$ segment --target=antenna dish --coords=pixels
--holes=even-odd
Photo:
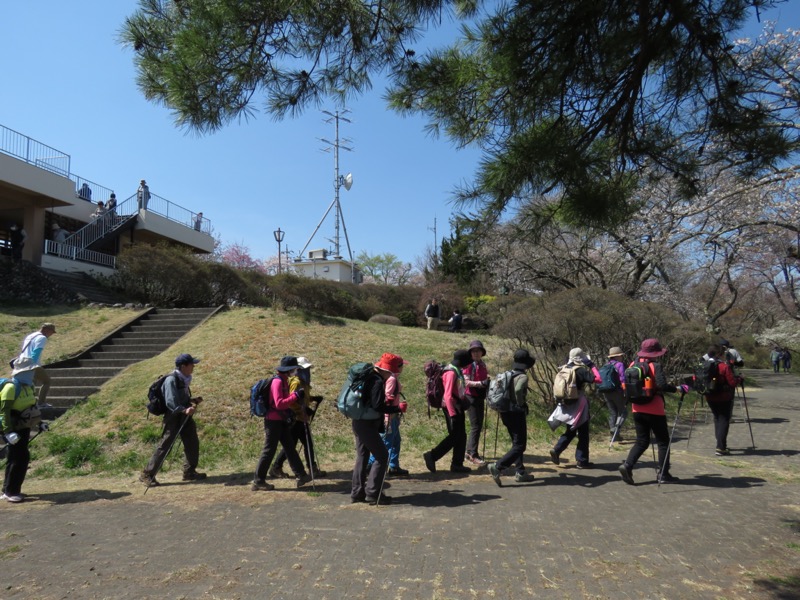
[[[353,183],[353,178],[352,173],[348,173],[343,179],[343,185],[348,192],[351,188]]]

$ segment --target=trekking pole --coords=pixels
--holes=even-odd
[[[486,440],[487,430],[486,423],[488,416],[488,402],[484,399],[484,409],[483,432],[483,445],[481,455],[485,461],[485,456]]]
[[[190,415],[185,415],[179,428],[162,459],[150,477],[143,495],[145,495],[149,489],[152,483],[172,449],[176,441],[180,436],[182,430],[190,417]],[[166,431],[166,423],[164,429]]]
[[[690,427],[687,438],[687,448],[688,448],[690,441],[696,416],[697,405],[700,394],[698,391],[695,399],[693,407],[692,417],[690,423]]]
[[[493,459],[497,461],[497,447],[499,431],[500,416],[500,412],[498,410],[497,414],[496,427],[495,431],[494,448]]]
[[[752,448],[754,451],[756,448],[753,435],[752,426],[749,415],[749,411],[747,403],[745,390],[744,386],[744,382],[743,380],[741,385],[742,389],[742,397],[746,415],[747,422],[749,427],[750,434],[751,438]]]
[[[675,419],[671,433],[670,438],[664,460],[664,462],[661,466],[661,468],[658,473],[658,485],[659,489],[663,478],[664,466],[668,464],[671,446],[679,417],[685,393],[682,392],[680,397]]]
[[[380,506],[380,500],[389,469],[388,458],[388,452],[386,462],[384,473],[375,506],[377,507]]]
[[[310,464],[310,468],[312,483],[312,488],[314,492],[316,491],[315,484],[315,467],[316,463],[315,459],[310,442],[310,428],[309,423],[307,420],[305,423],[306,445],[306,452],[308,456]]]
[[[613,433],[609,447],[610,451],[613,445],[613,444],[616,439],[622,424],[624,417],[618,416],[616,420],[614,433]]]

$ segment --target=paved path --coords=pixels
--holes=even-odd
[[[699,418],[687,443],[688,422],[678,425],[672,471],[682,481],[656,487],[651,463],[643,459],[634,471],[636,487],[623,484],[616,469],[628,447],[608,453],[602,444],[592,444],[592,458],[598,468],[588,471],[555,466],[534,453],[530,460],[537,479],[531,484],[498,488],[487,475],[418,474],[392,483],[393,507],[350,506],[344,468],[318,487],[319,495],[287,489],[257,494],[247,490],[248,473],[210,477],[208,484],[164,485],[144,495],[134,482],[88,477],[54,484],[76,488],[52,491],[53,482],[33,481],[25,486],[34,501],[19,506],[1,505],[0,564],[0,598],[125,598],[448,599],[485,598],[784,599],[800,597],[800,483],[798,418],[800,379],[791,375],[751,372],[764,387],[746,393],[757,449],[751,451],[748,425],[738,418],[731,428],[732,457],[715,459],[712,425]],[[424,468],[409,459],[405,466]]]

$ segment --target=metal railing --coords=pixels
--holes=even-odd
[[[75,248],[84,249],[124,224],[129,220],[131,216],[138,214],[137,204],[135,195],[118,204],[115,209],[95,218],[85,226],[66,238],[65,244]]]
[[[149,199],[144,206],[138,200],[138,192],[134,196],[137,200],[137,206],[146,210],[165,217],[170,220],[196,230],[211,235],[211,224],[209,220],[204,217],[199,218],[201,223],[197,224],[199,214],[169,201],[164,198],[149,192]]]
[[[57,242],[50,240],[45,240],[45,254],[53,255],[62,258],[94,264],[115,269],[116,260],[115,256],[83,248],[79,248],[70,244]]]
[[[80,199],[95,203],[102,200],[105,205],[110,198],[111,194],[114,193],[113,189],[108,188],[90,180],[74,175],[70,174],[69,179],[75,182],[75,196]]]
[[[71,157],[64,153],[29,137],[4,126],[0,125],[0,151],[37,167],[65,177],[69,177]]]

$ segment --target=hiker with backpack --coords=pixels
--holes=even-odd
[[[384,423],[381,438],[388,452],[388,468],[387,475],[397,477],[409,475],[409,471],[400,467],[400,456],[401,439],[400,430],[401,414],[406,411],[402,409],[400,413],[384,414]],[[389,372],[389,377],[384,381],[385,400],[387,405],[400,407],[403,403],[407,406],[401,391],[402,387],[398,378],[407,362],[397,355],[389,353],[384,353],[375,365],[376,368]],[[375,457],[371,456],[369,462],[369,468],[374,463]]]
[[[388,505],[392,503],[392,498],[382,493],[383,485],[388,467],[389,452],[381,436],[385,416],[407,411],[407,404],[400,401],[397,405],[386,403],[386,383],[393,373],[392,369],[397,367],[397,360],[379,361],[375,364],[359,363],[350,368],[347,380],[339,394],[337,405],[341,412],[353,420],[351,425],[355,440],[356,457],[352,475],[351,502],[356,503],[366,502],[371,505]],[[374,459],[370,464],[370,454]]]
[[[597,389],[605,400],[609,413],[608,420],[611,439],[611,443],[625,441],[620,433],[623,424],[627,417],[627,405],[623,391],[623,386],[625,367],[623,350],[616,346],[609,349],[608,362],[598,370],[602,380]]]
[[[707,353],[708,359],[704,364],[702,371],[704,375],[703,387],[705,391],[704,395],[708,405],[714,417],[714,426],[716,442],[715,456],[726,456],[730,454],[727,444],[727,437],[733,412],[736,387],[741,384],[742,379],[734,374],[732,366],[720,358],[723,354],[723,349],[715,345],[709,348]]]
[[[292,426],[294,419],[293,406],[302,403],[305,397],[305,390],[301,387],[290,393],[289,378],[297,373],[299,366],[298,359],[293,356],[284,356],[276,370],[277,375],[268,380],[269,384],[261,395],[266,405],[264,420],[265,442],[256,468],[254,480],[251,484],[251,491],[269,491],[275,487],[265,481],[268,471],[280,445],[285,453],[290,466],[294,474],[296,487],[301,487],[312,480],[305,470],[296,449],[296,441],[292,433]]]
[[[465,460],[477,466],[486,464],[478,450],[482,430],[483,430],[486,412],[486,396],[488,391],[489,381],[488,371],[483,359],[487,352],[479,340],[473,340],[468,348],[472,360],[470,364],[462,370],[465,380],[466,391],[465,392],[469,407],[466,412],[470,425],[470,429],[467,440]]]
[[[311,394],[311,369],[313,365],[304,357],[297,357],[298,368],[296,374],[289,376],[289,394],[296,392],[299,388],[303,390],[303,399],[290,406],[294,416],[294,421],[290,427],[290,431],[294,442],[293,447],[296,448],[298,440],[303,446],[307,469],[315,478],[325,477],[327,473],[319,469],[316,457],[310,423],[317,407],[312,405],[313,401]],[[282,447],[268,472],[268,476],[272,478],[289,478],[283,470],[283,465],[286,461],[287,456],[285,451]]]
[[[140,481],[149,488],[159,486],[156,476],[175,440],[179,435],[183,443],[185,459],[183,465],[183,475],[182,480],[186,482],[204,480],[207,474],[196,471],[199,461],[199,442],[196,425],[193,419],[197,406],[203,401],[202,397],[192,397],[190,387],[192,381],[194,368],[201,361],[184,352],[175,358],[175,370],[163,381],[162,388],[166,410],[163,416],[163,428],[160,440],[148,464],[140,475]]]
[[[7,449],[7,459],[1,499],[14,503],[24,502],[24,496],[20,491],[26,476],[30,460],[29,444],[31,429],[40,427],[41,421],[40,414],[36,406],[36,399],[34,389],[34,377],[38,364],[30,357],[23,357],[16,360],[10,379],[5,380],[0,391],[0,433]]]
[[[655,436],[658,448],[658,482],[673,482],[679,479],[670,474],[670,463],[668,453],[670,435],[665,410],[664,392],[675,393],[679,388],[668,383],[661,364],[655,360],[662,357],[667,351],[656,338],[648,338],[641,343],[637,358],[625,372],[626,397],[631,403],[634,423],[636,430],[636,441],[624,462],[620,465],[619,470],[623,480],[630,485],[634,485],[632,470],[637,461],[650,445],[651,435]],[[685,394],[689,389],[687,385],[681,385],[680,390]],[[638,381],[634,379],[635,373],[640,373]]]
[[[734,374],[738,375],[737,369],[744,367],[744,360],[740,353],[734,348],[733,348],[728,340],[723,338],[719,342],[719,346],[721,346],[724,352],[725,359],[732,368]]]
[[[471,358],[470,354],[467,350],[463,349],[455,352],[451,363],[443,369],[442,378],[444,392],[442,406],[445,417],[448,434],[435,448],[423,454],[423,458],[427,469],[432,473],[436,473],[436,462],[452,450],[450,471],[454,473],[467,473],[472,470],[464,464],[466,449],[465,412],[466,405],[465,398],[465,380],[462,370],[470,364]]]
[[[46,400],[51,384],[51,378],[47,371],[41,364],[41,356],[49,338],[57,332],[54,324],[48,322],[41,325],[39,330],[32,333],[25,337],[22,343],[20,354],[16,360],[26,357],[31,358],[36,365],[34,376],[34,386],[40,386],[39,390],[37,404],[41,407],[47,406]],[[14,361],[12,361],[12,369],[14,366]]]
[[[526,349],[519,349],[514,353],[512,369],[505,379],[505,389],[502,393],[509,399],[508,408],[499,412],[500,417],[509,434],[512,444],[511,448],[504,456],[494,463],[488,466],[491,477],[498,486],[502,487],[501,475],[504,469],[513,465],[515,469],[515,482],[522,483],[534,481],[534,475],[526,472],[523,459],[527,444],[527,425],[526,418],[529,411],[527,403],[528,379],[526,372],[534,366],[535,360]]]
[[[581,348],[577,347],[570,350],[568,362],[557,373],[553,389],[555,398],[558,404],[548,420],[552,429],[556,429],[562,422],[567,428],[550,451],[551,460],[556,465],[560,464],[560,456],[577,435],[578,441],[575,453],[576,466],[580,469],[592,468],[592,464],[589,460],[589,423],[590,417],[589,402],[583,390],[587,384],[602,383],[598,370],[587,354]]]

